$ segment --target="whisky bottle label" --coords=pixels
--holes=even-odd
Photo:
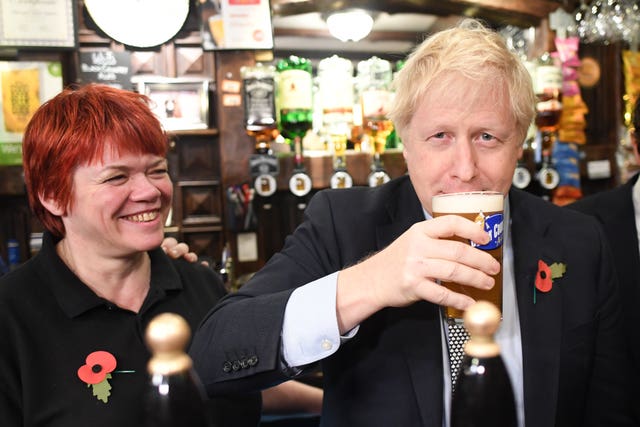
[[[273,78],[250,78],[244,80],[244,100],[246,127],[250,128],[254,126],[271,126],[275,125],[275,103],[274,98],[275,84]]]
[[[293,69],[284,71],[280,73],[278,86],[279,110],[308,109],[312,108],[312,75],[306,71]]]

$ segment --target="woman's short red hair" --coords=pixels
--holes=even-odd
[[[73,177],[75,168],[100,161],[106,149],[114,150],[114,154],[152,154],[165,157],[167,150],[167,138],[158,120],[149,107],[149,99],[144,95],[99,84],[89,84],[76,89],[66,89],[43,105],[37,110],[27,126],[23,139],[23,164],[26,187],[31,208],[47,230],[59,237],[65,236],[64,226],[60,217],[52,214],[40,203],[40,197],[53,199],[68,212],[72,202]]]

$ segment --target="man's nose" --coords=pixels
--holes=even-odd
[[[465,139],[463,140],[458,140],[455,145],[452,172],[455,177],[464,182],[472,180],[477,175],[477,157],[476,152],[471,141]]]

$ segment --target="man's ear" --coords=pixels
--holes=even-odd
[[[46,197],[41,194],[40,193],[38,197],[41,204],[52,214],[56,216],[63,216],[66,210],[61,206],[57,200],[52,197],[48,196]]]

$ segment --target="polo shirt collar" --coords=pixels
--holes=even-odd
[[[36,262],[41,263],[43,276],[42,281],[50,287],[60,307],[69,318],[73,318],[99,306],[114,307],[113,303],[97,295],[73,273],[57,254],[55,247],[58,240],[48,232],[44,232],[42,247],[36,257]],[[148,299],[163,297],[169,291],[178,291],[182,289],[180,277],[171,260],[159,247],[148,252],[151,259],[151,281],[149,291],[141,308],[141,312],[149,308],[155,302]]]

